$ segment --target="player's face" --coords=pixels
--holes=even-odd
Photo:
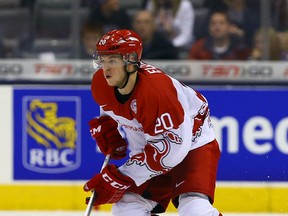
[[[104,72],[104,76],[109,86],[122,87],[126,79],[126,73],[124,67],[125,64],[121,55],[104,55],[100,57],[100,61],[101,67],[102,67]]]

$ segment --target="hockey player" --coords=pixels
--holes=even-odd
[[[147,216],[151,214],[164,212],[171,199],[177,209],[180,216],[217,216],[222,215],[212,205],[214,198],[214,194],[218,162],[220,153],[209,116],[210,112],[207,100],[198,92],[167,75],[158,68],[148,64],[141,62],[142,45],[141,38],[133,31],[124,29],[110,31],[102,37],[96,46],[95,65],[99,68],[93,77],[91,89],[94,100],[100,105],[102,115],[90,121],[90,132],[103,154],[111,154],[112,158],[117,159],[126,157],[126,150],[129,149],[129,159],[120,167],[110,164],[100,173],[96,175],[84,185],[84,191],[94,190],[96,194],[94,205],[113,203],[112,214],[118,216]],[[118,126],[122,127],[125,133],[125,140],[119,133]]]

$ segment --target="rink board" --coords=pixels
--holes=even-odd
[[[88,86],[59,87],[43,86],[33,87],[21,86],[13,87],[7,86],[0,88],[1,117],[2,121],[0,128],[5,136],[1,140],[2,153],[0,152],[1,164],[7,164],[6,168],[0,169],[0,209],[54,209],[77,210],[86,208],[83,202],[86,195],[82,190],[83,182],[99,171],[103,161],[103,157],[97,150],[89,132],[88,121],[93,117],[99,114],[99,107],[94,103]],[[288,102],[288,93],[286,88],[243,88],[231,89],[201,87],[197,89],[205,95],[211,105],[211,117],[222,152],[219,169],[215,202],[215,206],[225,212],[288,212],[288,202],[286,198],[288,187],[285,183],[288,179],[287,168],[288,140],[287,134],[288,126],[288,119],[286,109]],[[120,165],[124,160],[112,162]],[[175,211],[171,205],[168,210]],[[57,122],[52,126],[48,122]],[[104,206],[105,210],[111,206]],[[72,137],[72,133],[78,135]],[[9,157],[10,153],[14,157]]]
[[[86,209],[85,198],[91,194],[84,193],[82,189],[82,185],[76,185],[70,182],[71,183],[60,183],[56,185],[47,184],[43,185],[18,184],[2,185],[0,187],[0,209],[4,210],[82,210]],[[288,187],[286,186],[266,184],[262,186],[250,184],[242,186],[240,182],[234,186],[221,185],[217,188],[214,206],[223,212],[260,212],[283,213],[288,213],[288,200],[287,202]],[[100,206],[100,210],[110,210],[112,206],[108,205]],[[168,212],[172,212],[176,211],[172,204],[168,207]]]
[[[14,180],[84,180],[90,178],[94,173],[99,171],[103,161],[103,155],[97,152],[95,142],[90,137],[88,121],[99,114],[99,108],[92,99],[89,87],[68,87],[64,88],[50,87],[42,87],[32,88],[16,87],[13,92],[14,124],[14,146],[14,159],[13,176]],[[261,181],[270,182],[288,181],[288,166],[287,162],[288,148],[287,132],[288,128],[288,116],[286,110],[288,103],[288,89],[247,89],[243,88],[231,89],[213,89],[199,89],[205,96],[210,104],[212,121],[222,152],[219,166],[218,181]],[[125,161],[112,161],[119,166]]]

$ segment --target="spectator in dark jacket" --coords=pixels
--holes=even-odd
[[[230,32],[230,22],[227,13],[220,11],[214,11],[211,15],[209,20],[209,29],[210,35],[205,38],[197,40],[192,46],[189,56],[190,59],[211,60],[246,60],[250,54],[250,50],[247,46],[242,38]]]
[[[95,22],[100,23],[104,26],[104,31],[105,33],[114,29],[123,29],[127,28],[130,29],[131,27],[131,18],[125,8],[121,8],[120,5],[119,0],[97,0],[97,3],[95,7],[92,7],[90,14],[90,20],[94,20]]]
[[[170,42],[169,38],[159,31],[156,30],[155,22],[153,14],[150,11],[146,10],[141,10],[136,13],[133,20],[133,29],[139,34],[143,41],[143,48],[142,59],[177,59],[178,57],[178,52],[177,48],[173,46],[171,40]]]

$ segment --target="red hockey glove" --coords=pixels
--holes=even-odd
[[[96,140],[97,144],[100,149],[101,152],[106,155],[111,152],[111,158],[116,159],[121,159],[125,157],[126,157],[127,143],[124,138],[123,139],[118,130],[118,125],[116,121],[114,120],[109,116],[101,116],[101,117],[93,119],[89,121],[90,129],[91,136]]]
[[[122,175],[117,169],[115,165],[107,165],[103,170],[101,173],[97,174],[90,180],[84,185],[84,191],[88,191],[93,190],[95,191],[95,201],[94,199],[93,205],[98,205],[115,203],[119,201],[121,199],[125,192],[134,182],[130,177]],[[86,199],[86,204],[88,204],[89,200],[90,199]]]

